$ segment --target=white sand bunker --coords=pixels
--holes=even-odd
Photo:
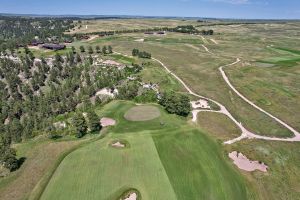
[[[124,144],[119,141],[115,142],[110,145],[113,147],[120,148],[124,148],[125,146],[125,144]]]
[[[123,199],[122,198],[119,200],[137,200],[137,195],[134,191],[133,193],[131,193],[126,197]]]
[[[116,122],[114,119],[103,117],[100,121],[101,126],[104,127],[113,126],[117,123]]]
[[[200,108],[205,109],[211,109],[211,108],[207,100],[201,99],[197,101],[192,101],[191,103],[193,108],[196,109]]]
[[[239,168],[246,171],[251,172],[257,170],[264,172],[267,172],[268,168],[268,166],[261,162],[257,161],[252,161],[250,160],[245,156],[243,154],[236,151],[229,153],[229,157],[233,160],[235,165]]]
[[[143,37],[142,39],[137,39],[133,41],[137,42],[144,42],[144,41]]]

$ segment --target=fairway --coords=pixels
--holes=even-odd
[[[75,151],[65,158],[52,177],[41,198],[42,200],[58,199],[116,199],[123,193],[132,188],[139,191],[143,199],[147,200],[158,199],[178,199],[182,200],[195,199],[199,197],[206,199],[247,199],[250,192],[246,187],[247,184],[241,176],[223,156],[220,147],[197,129],[191,127],[181,119],[172,115],[165,114],[165,111],[159,110],[163,113],[158,119],[166,122],[165,126],[156,126],[160,122],[155,120],[144,122],[143,130],[138,131],[134,131],[135,127],[132,125],[129,131],[121,133],[114,132],[125,127],[126,123],[119,122],[105,138],[90,144]],[[117,108],[121,106],[125,108],[133,104],[124,102],[117,101],[109,104],[104,110],[105,114],[110,110],[110,115],[120,121],[125,120],[117,116],[123,116],[127,109],[121,110]],[[122,141],[126,140],[129,144],[127,148],[114,148],[110,146],[111,142],[118,140]],[[180,128],[176,128],[175,124],[180,121],[182,124]],[[141,123],[139,122],[127,122],[130,123]]]
[[[166,174],[164,168],[161,163],[151,136],[147,133],[125,133],[126,139],[130,144],[130,148],[124,149],[117,149],[113,148],[108,145],[108,139],[96,142],[81,149],[76,151],[66,158],[57,170],[50,182],[41,199],[54,199],[58,200],[69,199],[77,200],[88,199],[117,199],[122,193],[131,188],[136,188],[141,194],[143,199],[176,199],[175,194]],[[156,184],[158,181],[160,184]]]

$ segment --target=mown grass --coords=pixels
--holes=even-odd
[[[233,170],[221,153],[220,146],[213,142],[198,130],[187,130],[181,129],[169,134],[162,134],[153,136],[159,155],[177,195],[177,199],[185,200],[196,199],[251,199],[255,197],[250,193],[251,187],[247,187],[247,185],[237,171]]]
[[[152,120],[145,122],[130,122],[124,119],[125,112],[133,106],[131,102],[115,101],[109,104],[101,111],[97,111],[99,115],[109,116],[117,120],[117,125],[111,129],[110,134],[105,138],[77,150],[67,156],[58,168],[44,192],[41,199],[109,199],[117,196],[131,188],[135,188],[141,193],[142,199],[198,199],[202,197],[208,199],[252,199],[252,188],[247,188],[247,184],[240,175],[223,156],[220,146],[215,143],[201,132],[187,124],[183,118],[167,114],[160,108],[162,114],[158,120]],[[109,144],[117,139],[129,141],[130,148],[118,149],[112,148]],[[165,121],[163,126],[159,121]]]

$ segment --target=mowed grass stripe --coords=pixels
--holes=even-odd
[[[178,199],[184,200],[199,199],[225,199],[232,200],[249,199],[249,192],[246,188],[245,181],[237,171],[231,167],[229,163],[222,157],[222,153],[219,146],[203,134],[197,130],[188,131],[180,130],[177,133],[160,135],[153,136],[154,140],[162,162],[175,191]]]
[[[110,141],[116,139],[115,136],[111,135],[103,140],[91,144],[74,152],[67,157],[58,168],[45,191],[41,199],[70,199],[74,200],[89,199],[116,199],[121,193],[130,188],[135,188],[141,192],[143,199],[176,199],[175,193],[169,181],[163,166],[160,161],[156,148],[151,136],[146,133],[133,133],[135,134],[126,133],[119,139],[126,139],[130,144],[130,148],[126,149],[114,149],[108,145]]]

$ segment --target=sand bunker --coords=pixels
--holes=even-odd
[[[243,154],[236,151],[229,153],[229,157],[233,160],[235,165],[239,168],[243,170],[251,172],[257,170],[264,172],[267,172],[268,168],[268,166],[261,162],[257,161],[252,161],[250,160],[245,156]]]
[[[114,119],[103,117],[100,121],[101,126],[104,127],[113,126],[117,123],[116,122]]]
[[[143,37],[142,39],[137,39],[133,41],[137,42],[144,42],[144,41]]]
[[[126,112],[124,116],[128,121],[146,121],[151,120],[157,118],[161,115],[160,111],[157,107],[153,106],[149,106],[141,105],[142,106],[137,106],[133,107]]]
[[[133,193],[131,193],[125,198],[120,200],[137,200],[137,195],[134,191]]]
[[[191,103],[193,108],[196,109],[200,108],[205,109],[211,109],[211,108],[207,100],[201,99],[197,101],[192,101]]]
[[[113,147],[120,148],[125,148],[123,147],[127,146],[119,141],[115,142],[110,145]]]

